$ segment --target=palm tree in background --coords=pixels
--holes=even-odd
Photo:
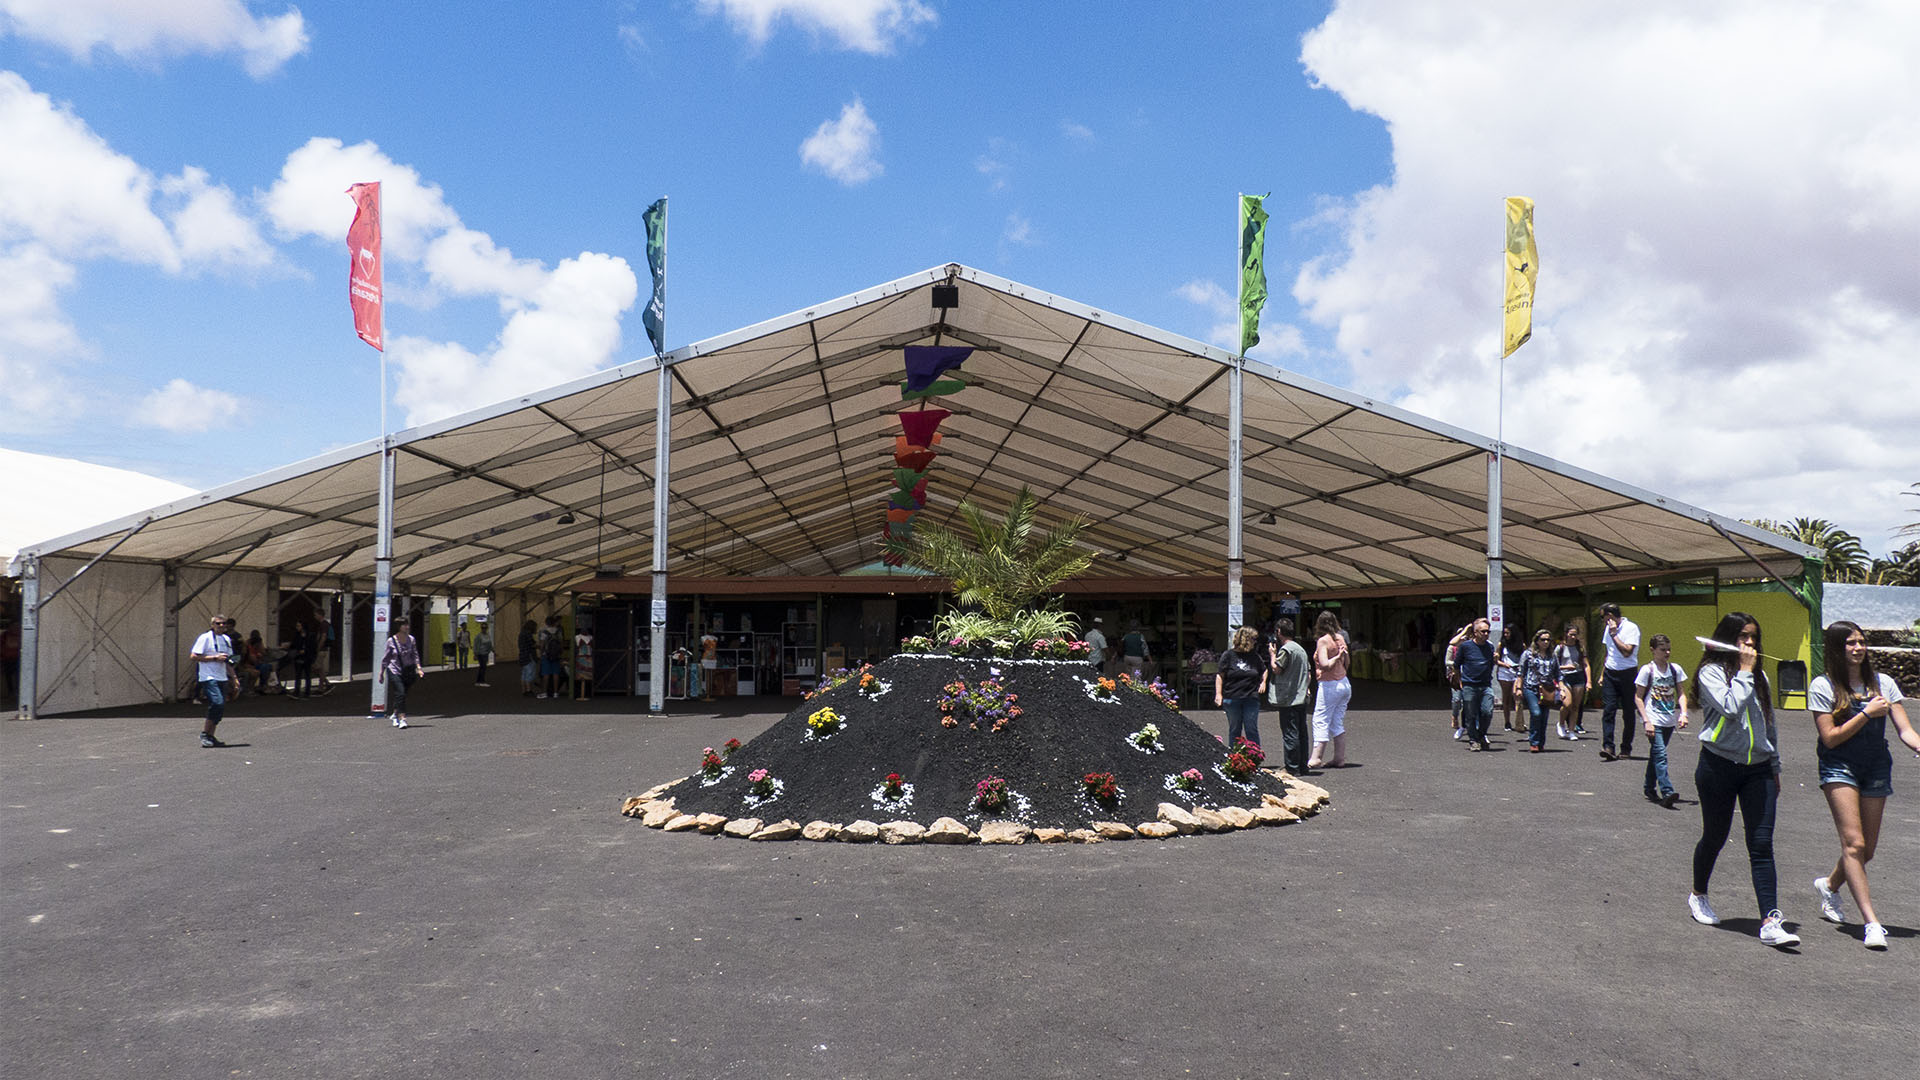
[[[1822,551],[1824,562],[1823,579],[1828,582],[1865,582],[1873,568],[1873,562],[1859,538],[1825,519],[1798,517],[1789,522],[1781,522],[1765,519],[1748,520],[1747,523],[1769,530]]]

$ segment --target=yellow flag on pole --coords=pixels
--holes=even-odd
[[[1506,249],[1504,339],[1503,359],[1530,339],[1532,326],[1532,311],[1538,266],[1538,258],[1533,226],[1533,200],[1522,197],[1508,197],[1506,201]]]

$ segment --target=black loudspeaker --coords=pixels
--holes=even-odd
[[[940,309],[950,309],[958,307],[958,288],[954,285],[934,285],[932,289],[932,307]]]

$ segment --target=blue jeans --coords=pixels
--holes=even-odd
[[[1258,746],[1260,739],[1258,729],[1258,718],[1261,698],[1253,697],[1224,699],[1223,706],[1228,722],[1228,746],[1232,747],[1241,736]]]
[[[1729,837],[1734,810],[1737,804],[1741,813],[1754,890],[1762,917],[1777,907],[1777,879],[1772,840],[1779,787],[1770,758],[1753,765],[1742,765],[1726,760],[1702,746],[1695,776],[1703,820],[1702,835],[1693,853],[1693,892],[1706,896],[1717,856]]]
[[[1648,737],[1649,749],[1644,792],[1649,798],[1662,797],[1675,792],[1669,773],[1667,746],[1676,729],[1671,727],[1655,726],[1655,734]]]
[[[208,703],[207,720],[204,730],[210,734],[223,718],[226,699],[223,689],[225,680],[203,680],[198,683]]]
[[[1524,689],[1522,693],[1522,700],[1529,716],[1528,741],[1530,746],[1543,749],[1549,708],[1547,701],[1543,701],[1535,689]]]
[[[1468,739],[1477,742],[1485,742],[1489,726],[1496,707],[1496,700],[1492,686],[1465,684],[1462,688],[1462,723],[1466,730]]]

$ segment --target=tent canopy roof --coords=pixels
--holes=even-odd
[[[396,435],[394,578],[415,588],[563,590],[610,563],[641,574],[651,567],[656,392],[663,364],[672,387],[669,572],[704,577],[793,577],[850,574],[878,559],[901,411],[904,345],[965,345],[976,349],[959,370],[966,388],[930,403],[948,409],[920,520],[946,523],[960,500],[1002,510],[1023,483],[1038,492],[1046,520],[1085,516],[1084,542],[1102,553],[1088,574],[1112,577],[1226,574],[1230,353],[953,263],[650,358]],[[1312,594],[1467,586],[1485,576],[1487,457],[1493,441],[1249,359],[1244,391],[1244,568]],[[376,439],[23,550],[22,556],[67,555],[275,571],[290,588],[309,578],[372,577],[380,443]],[[1503,476],[1503,546],[1508,580],[1615,580],[1705,573],[1794,575],[1813,548],[1520,449],[1508,448]],[[935,286],[957,287],[957,307],[934,308]]]

